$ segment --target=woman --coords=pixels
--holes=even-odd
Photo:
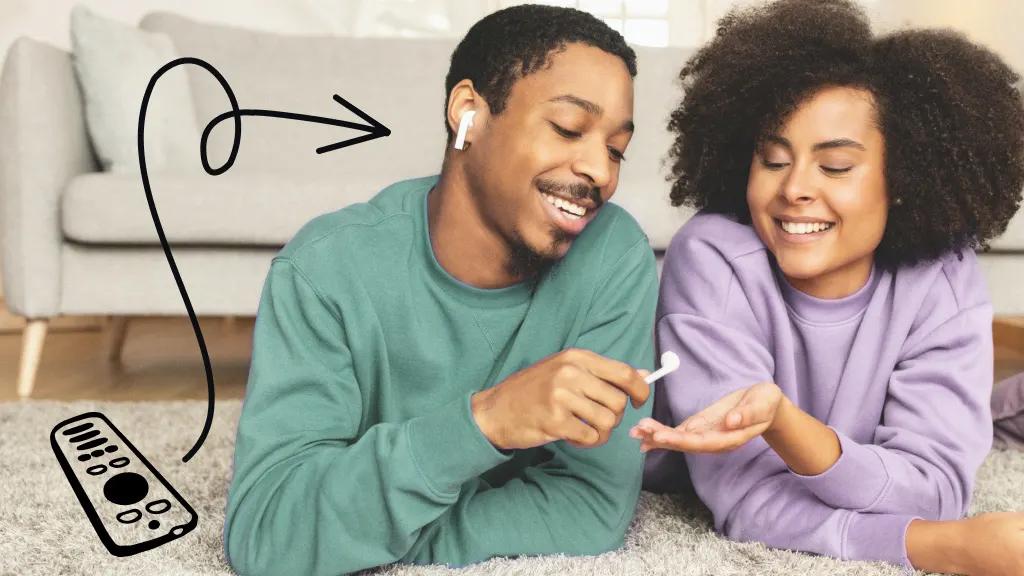
[[[647,489],[675,489],[689,482],[714,515],[715,529],[733,539],[847,559],[881,561],[936,572],[1015,574],[1024,572],[1024,514],[1005,513],[960,520],[968,511],[976,474],[993,442],[990,398],[993,382],[992,308],[974,250],[1003,231],[1020,204],[1024,175],[1024,114],[1015,73],[994,54],[948,31],[904,31],[874,38],[867,19],[853,3],[837,0],[785,0],[732,13],[720,22],[718,36],[694,55],[680,74],[687,94],[669,122],[674,134],[672,203],[701,210],[675,236],[666,254],[657,328],[659,349],[678,353],[683,366],[658,384],[654,416],[631,430],[647,454]]]

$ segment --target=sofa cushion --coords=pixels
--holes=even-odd
[[[162,227],[169,242],[184,244],[268,246],[282,246],[311,218],[372,197],[381,188],[377,184],[347,180],[289,180],[270,176],[236,175],[229,172],[219,176],[162,175],[151,177],[151,188]],[[138,176],[93,172],[73,179],[62,197],[61,216],[64,235],[72,241],[84,243],[158,245],[159,241],[144,189]]]
[[[100,16],[82,4],[76,4],[71,12],[70,27],[74,67],[84,101],[86,122],[93,146],[104,168],[115,172],[138,173],[137,140],[140,105],[152,74],[167,62],[176,58],[177,54],[170,38],[165,34],[147,31]],[[195,113],[187,78],[183,72],[171,73],[163,78],[151,96],[147,112],[147,166],[150,173],[194,169],[194,151],[199,134],[195,124]]]
[[[348,179],[292,179],[267,175],[235,174],[229,172],[219,176],[199,175],[154,175],[149,179],[161,224],[169,242],[183,244],[237,246],[283,246],[310,219],[353,203],[367,201],[391,182]],[[89,173],[72,179],[62,198],[61,215],[63,232],[66,238],[79,243],[106,244],[159,245],[159,240],[139,176],[110,173]],[[667,210],[636,201],[638,197],[623,193],[623,202],[616,202],[632,213],[647,233],[656,249],[664,250],[688,213]]]

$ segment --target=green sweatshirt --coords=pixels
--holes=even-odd
[[[587,349],[641,369],[654,370],[653,326],[658,286],[655,258],[646,236],[632,217],[615,204],[606,204],[558,265],[541,279],[491,291],[462,284],[439,265],[430,248],[426,198],[437,176],[398,182],[368,201],[312,219],[272,261],[255,323],[251,370],[238,429],[224,532],[227,559],[240,574],[333,575],[394,563],[466,565],[497,556],[601,553],[621,546],[640,493],[643,453],[627,432],[640,418],[650,415],[653,397],[638,410],[630,406],[609,441],[596,448],[575,449],[563,441],[503,455],[481,433],[471,413],[471,395],[556,352],[571,347]]]

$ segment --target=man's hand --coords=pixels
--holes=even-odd
[[[505,450],[529,448],[564,439],[576,447],[593,447],[605,443],[613,430],[620,422],[627,403],[631,398],[634,408],[644,404],[650,395],[650,386],[642,379],[650,373],[585,350],[571,349],[555,354],[510,376],[498,385],[474,394],[472,398],[472,408],[475,420],[483,433],[497,448]]]
[[[650,418],[643,419],[630,432],[630,436],[642,440],[641,450],[662,449],[696,453],[716,453],[734,450],[767,430],[773,424],[780,405],[784,397],[779,387],[773,383],[758,383],[751,387],[733,392],[673,428],[668,427]]]

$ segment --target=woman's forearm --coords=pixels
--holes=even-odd
[[[964,539],[963,535],[955,533],[963,524],[956,521],[935,521],[913,520],[908,527],[906,535],[906,546],[908,558],[915,569],[929,573],[958,574],[967,573],[961,561],[963,555],[959,549]]]
[[[769,445],[786,463],[793,472],[807,476],[819,475],[832,467],[841,455],[839,439],[830,428],[802,410],[788,399],[784,397],[781,402],[772,425],[761,435]]]

